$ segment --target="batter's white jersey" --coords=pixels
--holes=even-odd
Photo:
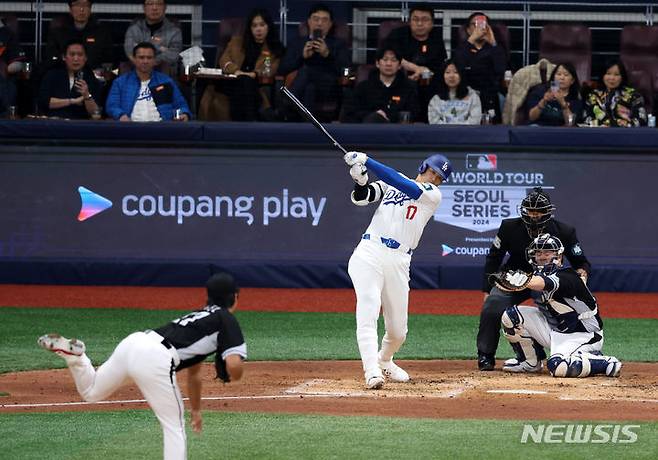
[[[377,181],[372,185],[381,187],[383,195],[379,206],[374,214],[366,233],[393,239],[413,250],[417,247],[427,222],[431,219],[442,200],[442,195],[438,187],[430,183],[423,183],[414,181],[422,191],[421,196],[416,200],[382,181]]]

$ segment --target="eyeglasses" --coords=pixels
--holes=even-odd
[[[411,22],[420,23],[428,23],[432,21],[432,18],[426,16],[422,16],[420,17],[411,17],[410,20]]]

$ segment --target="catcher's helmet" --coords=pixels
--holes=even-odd
[[[209,305],[213,304],[221,307],[230,308],[235,302],[236,295],[240,290],[231,274],[224,272],[220,272],[215,274],[214,274],[207,280],[206,285]]]
[[[552,219],[555,207],[551,202],[549,195],[540,187],[536,187],[522,200],[519,212],[522,220],[530,231],[532,231],[536,234],[540,233],[546,223]]]
[[[564,252],[564,247],[560,239],[547,233],[543,233],[533,240],[526,250],[527,260],[532,265],[535,272],[546,274],[553,274],[562,264],[561,256]],[[538,261],[536,257],[540,251],[553,252],[552,256]]]
[[[419,167],[418,171],[422,174],[426,171],[428,167],[440,175],[444,182],[448,179],[452,172],[452,166],[448,158],[443,155],[439,154],[435,154],[430,156],[423,161]]]

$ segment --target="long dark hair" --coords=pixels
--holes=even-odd
[[[256,8],[249,13],[246,22],[243,37],[243,45],[246,56],[250,54],[250,51],[257,55],[260,47],[255,41],[252,33],[251,32],[251,25],[254,19],[259,16],[265,21],[268,26],[268,33],[265,40],[272,55],[279,57],[283,54],[283,46],[278,37],[278,32],[270,14],[266,9]]]
[[[444,73],[449,65],[453,65],[456,69],[460,77],[460,82],[456,89],[456,95],[457,99],[464,99],[468,94],[468,88],[465,81],[463,68],[452,59],[447,59],[444,63],[441,68],[439,75],[436,76],[437,84],[437,93],[442,100],[449,100],[449,89],[445,81]]]
[[[574,100],[580,98],[580,85],[578,76],[575,68],[573,64],[569,62],[563,62],[556,65],[551,74],[548,85],[550,88],[550,82],[554,81],[556,73],[561,66],[570,73],[574,80],[572,84],[569,89],[568,95],[568,99]]]
[[[619,72],[622,79],[618,88],[620,90],[629,85],[627,71],[622,61],[618,59],[613,59],[606,62],[604,67],[600,75],[599,80],[605,90],[607,91],[607,88],[605,88],[604,77],[608,70],[614,66],[618,66]]]

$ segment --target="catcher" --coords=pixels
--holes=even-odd
[[[601,374],[611,377],[619,377],[622,364],[616,357],[602,355],[603,337],[603,325],[599,314],[597,302],[577,272],[572,268],[562,268],[564,247],[557,237],[544,233],[535,238],[526,250],[528,260],[534,271],[531,275],[518,270],[490,275],[493,282],[503,291],[512,292],[527,289],[539,292],[535,302],[538,308],[526,306],[512,306],[503,313],[501,322],[504,334],[517,354],[517,358],[506,360],[503,371],[518,373],[541,372],[542,360],[546,358],[544,347],[550,347],[551,354],[547,362],[548,371],[555,377],[584,377]]]

